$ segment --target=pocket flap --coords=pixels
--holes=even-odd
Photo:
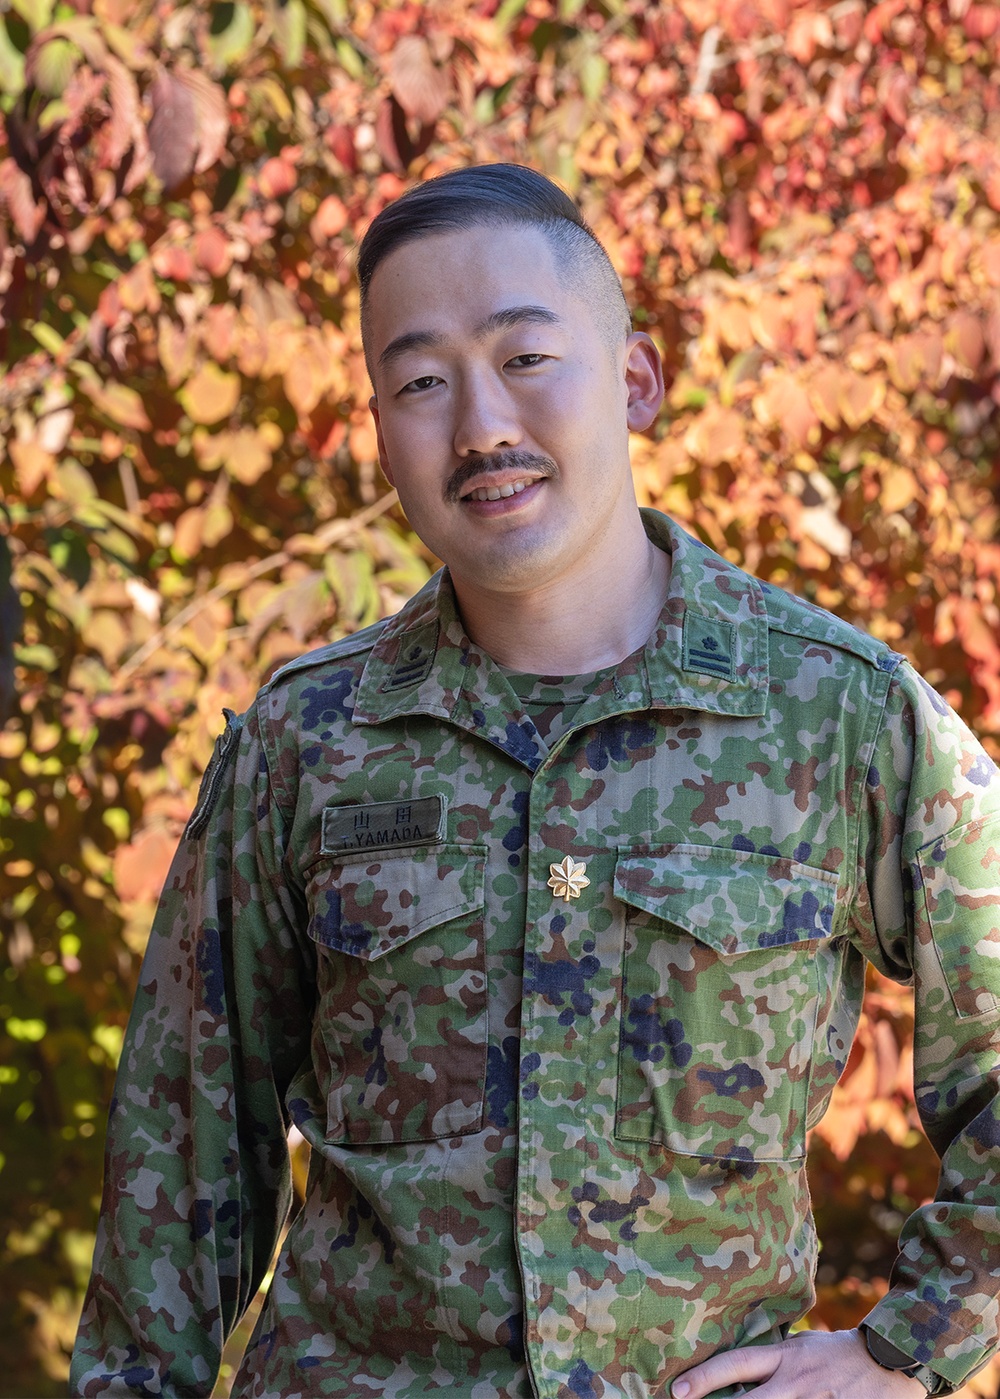
[[[370,961],[434,927],[482,908],[486,848],[482,846],[437,845],[432,848],[413,847],[377,855],[361,854],[321,861],[310,870],[307,891],[310,913],[308,933],[319,945]]]
[[[676,926],[725,956],[831,937],[837,882],[836,874],[786,858],[720,847],[678,844],[642,853],[627,848],[619,851],[614,881],[615,894],[624,902]]]

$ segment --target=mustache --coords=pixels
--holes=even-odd
[[[453,471],[446,484],[444,494],[448,504],[460,501],[462,489],[473,479],[486,473],[491,474],[517,470],[536,476],[550,478],[558,474],[558,467],[551,458],[516,449],[512,449],[487,456],[477,457],[464,462]]]

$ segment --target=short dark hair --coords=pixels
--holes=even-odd
[[[380,263],[401,245],[430,235],[480,227],[538,227],[552,247],[561,282],[577,289],[581,270],[594,276],[600,293],[594,309],[610,340],[621,341],[630,333],[631,320],[619,280],[607,254],[572,199],[548,178],[527,167],[508,162],[468,167],[444,173],[416,186],[381,211],[373,221],[360,244],[357,265],[361,296],[362,328],[365,324],[365,305],[372,279]]]

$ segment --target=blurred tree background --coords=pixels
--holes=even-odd
[[[578,199],[620,272],[639,324],[659,341],[668,375],[669,407],[655,431],[633,443],[637,490],[730,559],[837,612],[908,654],[997,755],[1000,747],[1000,8],[967,0],[427,0],[8,0],[0,17],[0,698],[7,720],[0,738],[0,1393],[39,1396],[60,1394],[93,1242],[107,1100],[153,901],[220,726],[223,703],[239,710],[280,662],[395,609],[434,568],[379,475],[359,335],[352,253],[370,217],[414,180],[470,161],[522,160],[559,179]],[[934,1190],[936,1163],[918,1133],[910,1080],[908,995],[874,979],[857,1047],[811,1154],[823,1249],[814,1326],[854,1324],[884,1288],[900,1218]],[[996,1396],[995,1368],[962,1393]]]

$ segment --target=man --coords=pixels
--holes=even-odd
[[[382,464],[418,533],[448,565],[394,619],[292,662],[265,687],[247,716],[229,716],[163,896],[143,971],[112,1109],[103,1221],[72,1376],[78,1394],[209,1394],[222,1346],[266,1271],[290,1197],[284,1135],[291,1119],[313,1147],[307,1196],[280,1252],[262,1318],[234,1385],[238,1396],[419,1396],[445,1388],[472,1399],[737,1395],[749,1384],[764,1399],[905,1399],[950,1392],[985,1361],[998,1336],[997,1103],[1000,779],[970,733],[897,655],[833,617],[759,584],[655,514],[635,509],[627,436],[652,424],[664,395],[659,359],[647,335],[631,332],[616,277],[571,202],[541,177],[515,166],[459,171],[413,190],[376,219],[360,252],[364,334]],[[893,1285],[860,1331],[785,1337],[811,1303],[816,1246],[805,1175],[806,1130],[821,1114],[851,1048],[867,959],[916,988],[917,1102],[943,1162],[939,1198],[905,1223]]]

